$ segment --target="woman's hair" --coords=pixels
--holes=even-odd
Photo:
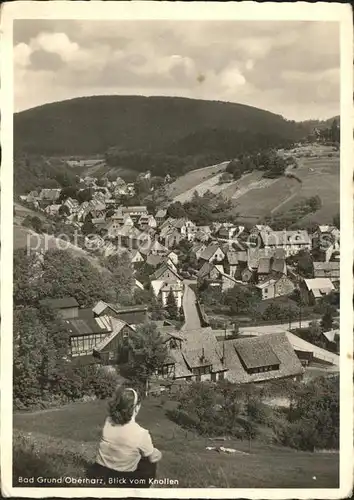
[[[139,392],[131,388],[123,387],[119,387],[116,391],[109,403],[108,407],[109,415],[113,423],[123,425],[130,421],[133,415],[134,410],[139,403],[140,405],[141,399]]]

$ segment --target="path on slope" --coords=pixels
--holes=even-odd
[[[201,324],[200,319],[196,305],[196,296],[190,285],[192,282],[185,280],[184,282],[185,286],[183,298],[183,307],[185,318],[185,322],[181,330],[189,331],[187,330],[193,330],[201,328]]]

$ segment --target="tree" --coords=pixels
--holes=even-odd
[[[335,228],[340,229],[340,215],[338,212],[333,218],[333,224],[337,227]]]
[[[70,210],[68,206],[66,205],[61,205],[61,207],[59,209],[59,215],[62,216],[69,216],[70,214]]]
[[[78,191],[77,196],[77,200],[78,200],[80,204],[85,202],[86,201],[91,201],[92,199],[93,193],[92,189],[88,188]]]
[[[59,201],[60,202],[64,201],[68,198],[71,198],[76,199],[77,195],[77,191],[76,187],[70,186],[62,189],[60,194]]]
[[[288,262],[296,265],[298,273],[302,276],[306,278],[312,278],[314,274],[313,259],[309,251],[307,250],[301,250],[296,255],[289,257]]]
[[[322,331],[319,322],[315,320],[309,323],[308,332],[308,341],[317,345],[319,341],[322,334]]]
[[[312,212],[316,212],[317,211],[321,208],[322,204],[321,198],[317,195],[316,196],[310,197],[307,201],[308,204]]]
[[[236,285],[231,289],[227,290],[224,294],[223,303],[229,307],[232,314],[236,314],[249,313],[253,312],[255,308],[261,299],[258,291],[255,287],[247,286],[242,286]]]
[[[327,307],[327,309],[324,313],[321,319],[321,326],[323,330],[324,331],[328,331],[332,329],[333,321],[333,316],[332,309],[331,307]]]
[[[184,208],[181,202],[175,202],[170,205],[169,206],[167,210],[168,212],[168,216],[174,218],[181,218],[186,216],[186,213]]]
[[[172,289],[170,289],[166,302],[166,309],[170,318],[173,319],[177,319],[178,317],[178,309],[175,297]]]
[[[159,331],[158,331],[155,323],[150,322],[138,326],[133,334],[129,338],[129,360],[126,367],[123,368],[123,372],[130,378],[139,382],[147,389],[151,376],[161,368],[167,356],[168,351]]]

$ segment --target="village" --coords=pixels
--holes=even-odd
[[[43,189],[21,197],[21,202],[49,218],[63,220],[81,234],[82,247],[89,253],[96,256],[124,255],[133,270],[136,288],[142,291],[150,289],[161,309],[169,311],[154,322],[168,350],[168,357],[152,376],[151,390],[163,391],[166,385],[182,381],[229,380],[236,383],[262,382],[286,378],[300,380],[316,370],[331,375],[339,372],[339,302],[340,274],[339,270],[340,232],[334,225],[319,225],[310,233],[306,229],[276,231],[264,223],[248,227],[221,221],[201,226],[186,218],[169,217],[168,207],[149,213],[147,206],[122,206],[117,201],[122,194],[126,200],[134,196],[134,184],[127,184],[119,177],[113,181],[85,177],[80,180],[91,193],[90,200],[81,202],[70,196],[62,196],[61,189]],[[70,333],[70,359],[76,363],[109,366],[121,362],[120,354],[129,343],[129,337],[138,327],[151,319],[149,304],[126,306],[99,301],[88,308],[81,308],[75,297],[50,297],[45,301],[64,321]],[[244,318],[245,314],[218,315],[203,298],[210,293],[220,301],[234,292],[238,294],[251,293],[265,314],[257,319]],[[331,314],[322,308],[322,319],[320,324],[319,305],[329,303]],[[317,339],[310,339],[311,328],[317,331]],[[150,178],[149,171],[142,177]]]

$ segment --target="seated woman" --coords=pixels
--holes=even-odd
[[[141,400],[139,394],[133,388],[123,388],[118,389],[109,404],[109,415],[105,421],[96,461],[88,475],[92,478],[102,478],[104,485],[108,487],[134,488],[147,488],[151,486],[151,482],[156,476],[156,465],[162,456],[160,451],[154,448],[149,431],[141,427],[135,420],[141,406]]]

